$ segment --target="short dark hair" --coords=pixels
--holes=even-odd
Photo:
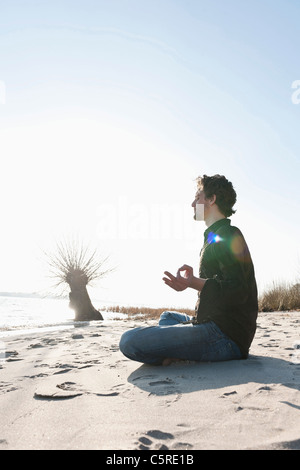
[[[197,178],[197,188],[203,190],[206,198],[209,198],[216,194],[216,203],[221,213],[227,217],[231,216],[237,211],[232,209],[236,202],[237,196],[232,184],[225,178],[227,177],[217,174],[213,176],[202,175],[204,176]]]

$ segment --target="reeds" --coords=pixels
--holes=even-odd
[[[300,284],[290,284],[282,282],[273,282],[271,286],[264,291],[259,297],[258,301],[259,303],[259,311],[262,312],[287,311],[300,310]],[[128,319],[132,320],[136,317],[142,316],[143,319],[148,320],[157,320],[164,311],[174,310],[180,313],[185,313],[191,316],[195,316],[195,311],[191,309],[182,309],[166,307],[157,308],[129,306],[122,306],[119,305],[113,306],[106,307],[104,311],[118,313],[126,314]]]
[[[146,307],[122,306],[116,305],[118,306],[114,306],[106,307],[105,311],[110,312],[119,313],[123,313],[128,315],[128,319],[133,319],[134,317],[143,316],[143,319],[148,320],[154,320],[159,319],[160,315],[165,311],[169,311],[173,309],[169,307],[154,308]],[[175,308],[176,312],[182,313],[186,313],[186,314],[191,316],[195,315],[195,310],[185,309],[179,309]]]
[[[272,311],[283,311],[300,310],[300,283],[294,284],[283,282],[275,282],[274,280],[270,287],[265,290],[259,297],[259,311],[265,312]]]

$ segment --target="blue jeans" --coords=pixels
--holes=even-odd
[[[200,361],[223,361],[241,359],[242,356],[239,347],[229,337],[224,334],[214,322],[209,322],[195,325],[191,323],[187,324],[181,323],[192,319],[188,315],[167,311],[162,314],[159,321],[158,326],[141,327],[126,331],[121,337],[119,346],[122,353],[130,359],[140,362],[155,365],[160,365],[167,358],[173,358],[185,360]]]

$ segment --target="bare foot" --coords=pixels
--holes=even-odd
[[[163,360],[162,365],[165,366],[169,366],[171,363],[180,361],[182,359],[172,358],[167,358]]]

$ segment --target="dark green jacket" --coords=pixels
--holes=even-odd
[[[222,331],[238,345],[244,358],[248,357],[248,352],[256,330],[256,322],[258,311],[257,288],[253,265],[249,250],[241,231],[236,227],[231,226],[231,221],[227,219],[221,219],[206,229],[204,233],[204,244],[200,254],[199,277],[207,280],[202,291],[198,293],[198,300],[196,306],[196,323],[202,323],[212,321],[216,323]]]

